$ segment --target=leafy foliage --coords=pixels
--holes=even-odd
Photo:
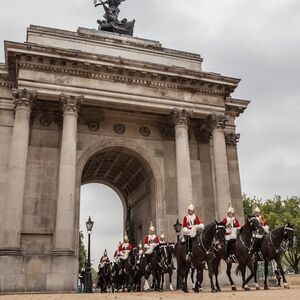
[[[261,209],[262,214],[266,219],[271,230],[277,227],[281,226],[290,222],[290,223],[294,225],[295,233],[295,241],[293,247],[289,248],[284,255],[287,262],[294,270],[296,274],[299,274],[300,250],[300,197],[291,197],[284,200],[278,195],[273,198],[273,199],[265,201],[254,198],[250,198],[243,194],[243,201],[245,214],[251,214],[253,210],[256,205]]]
[[[85,248],[83,241],[84,236],[82,231],[80,231],[79,236],[79,254],[78,258],[79,266],[79,272],[83,269],[87,260],[87,250]]]

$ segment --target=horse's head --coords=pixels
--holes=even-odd
[[[134,247],[130,252],[129,256],[134,263],[137,263],[139,260],[139,255],[140,257],[139,250],[137,247]]]
[[[215,236],[216,244],[219,249],[222,249],[225,245],[225,238],[226,228],[224,223],[222,222],[224,221],[218,222],[220,221],[215,220]]]
[[[160,253],[160,257],[168,264],[172,262],[173,252],[174,254],[175,244],[173,243],[168,243],[166,244],[161,244],[159,248]]]
[[[290,222],[284,226],[284,239],[288,241],[288,246],[291,247],[293,246],[294,242],[294,225],[290,224]]]
[[[264,230],[261,225],[258,219],[255,215],[251,215],[250,217],[248,214],[247,219],[245,226],[247,223],[249,227],[251,232],[253,233],[257,233],[262,235],[264,232]]]

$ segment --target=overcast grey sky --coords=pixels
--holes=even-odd
[[[129,19],[136,18],[135,36],[150,39],[158,40],[166,47],[199,53],[204,57],[204,70],[217,72],[242,79],[242,83],[233,96],[253,101],[238,122],[238,130],[241,134],[239,149],[241,176],[243,192],[266,199],[278,194],[284,196],[300,195],[300,140],[299,136],[300,96],[300,64],[299,60],[300,48],[300,0],[146,0],[128,0],[121,5],[121,16]],[[13,1],[1,0],[0,21],[0,38],[1,48],[0,61],[3,61],[3,40],[25,41],[27,27],[30,23],[75,31],[78,27],[97,28],[96,19],[103,15],[100,8],[94,9],[92,0],[53,0],[49,1],[39,0],[31,0]],[[89,208],[84,207],[84,214],[89,215]],[[93,192],[90,188],[86,195]]]

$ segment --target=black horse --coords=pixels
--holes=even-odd
[[[109,288],[112,286],[111,266],[111,264],[110,262],[106,262],[104,263],[99,265],[98,272],[97,283],[97,287],[100,288],[101,293],[107,293]]]
[[[257,278],[256,273],[257,273],[258,261],[264,261],[264,273],[265,277],[264,284],[264,289],[269,290],[267,276],[268,278],[268,266],[270,261],[275,260],[278,267],[282,276],[284,285],[285,288],[289,288],[282,267],[281,262],[281,258],[284,252],[288,246],[293,246],[294,230],[294,225],[288,224],[275,229],[266,235],[260,240],[258,245],[259,253],[256,257],[255,264],[254,262],[255,274],[254,279],[257,289],[259,289],[259,286],[257,282]]]
[[[177,261],[178,271],[179,276],[181,276],[182,284],[182,289],[184,292],[188,292],[187,283],[187,279],[191,265],[192,263],[197,272],[197,278],[194,290],[197,294],[199,292],[199,288],[203,280],[203,271],[205,267],[205,261],[208,264],[209,276],[211,284],[211,288],[212,292],[216,292],[213,281],[213,264],[212,260],[213,256],[213,252],[216,246],[223,242],[225,238],[225,226],[223,222],[215,221],[205,226],[204,231],[198,231],[196,238],[193,238],[191,242],[192,244],[192,258],[190,262],[185,259],[186,254],[185,245],[180,242],[176,244],[175,253]]]
[[[128,291],[134,290],[135,287],[134,282],[135,274],[137,270],[138,266],[139,257],[139,253],[138,249],[135,247],[128,253],[128,258],[124,260],[120,260],[120,264],[122,265],[121,269],[121,273],[123,277],[123,291],[127,290]]]
[[[197,239],[193,241],[193,245],[196,245],[196,249],[195,254],[196,259],[192,259],[193,265],[197,271],[197,278],[194,290],[197,294],[201,288],[201,286],[203,279],[203,272],[205,268],[205,262],[207,262],[208,269],[211,286],[211,290],[214,294],[217,290],[214,285],[213,280],[213,263],[214,253],[216,249],[220,249],[220,250],[224,247],[225,243],[225,234],[226,230],[225,226],[223,222],[217,222],[213,223],[206,226],[201,234],[197,236]],[[211,241],[211,236],[213,238]]]
[[[152,275],[152,284],[151,289],[158,290],[159,290],[159,263],[161,260],[161,254],[159,250],[159,245],[158,245],[152,250],[154,251],[150,254],[143,254],[140,258],[139,268],[140,278],[140,282],[144,276],[145,281],[144,290],[146,291],[150,291],[150,287],[148,281],[150,276]]]
[[[160,285],[159,287],[158,287],[160,291],[163,291],[164,285],[164,278],[165,274],[169,274],[169,278],[170,290],[172,291],[174,290],[172,284],[172,278],[174,266],[173,265],[173,257],[175,245],[174,243],[166,243],[164,244],[160,244],[159,247],[161,261],[158,262],[159,269],[158,270],[158,274],[157,274],[159,277],[158,281]]]
[[[237,239],[233,247],[233,252],[238,262],[238,266],[236,270],[237,276],[240,271],[242,275],[242,286],[246,291],[250,291],[248,284],[255,274],[254,270],[253,257],[253,235],[258,231],[261,233],[263,230],[258,220],[255,216],[248,216],[247,220],[244,226],[242,226]],[[228,261],[227,264],[227,274],[231,273],[232,261]],[[250,275],[246,278],[246,268],[248,267],[250,271]],[[234,287],[232,279],[231,280],[232,287],[233,285]]]

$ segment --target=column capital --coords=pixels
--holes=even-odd
[[[175,108],[174,110],[173,108],[171,115],[172,113],[172,120],[175,126],[181,125],[185,125],[188,126],[189,124],[190,118],[192,117],[193,113],[193,111],[191,110],[183,109],[179,109]]]
[[[217,114],[213,113],[208,116],[208,120],[210,124],[210,126],[212,130],[217,129],[224,129],[226,128],[226,124],[229,120],[227,116],[224,114]]]
[[[31,109],[34,105],[34,103],[37,97],[37,92],[36,90],[18,89],[13,89],[12,92],[12,94],[14,98],[15,109],[19,108],[19,107]]]
[[[226,143],[227,145],[236,146],[240,139],[240,134],[237,134],[232,132],[230,133],[225,133],[225,137]]]
[[[63,113],[71,113],[78,114],[81,103],[82,104],[84,96],[75,96],[71,95],[61,94],[60,97],[61,104]]]

